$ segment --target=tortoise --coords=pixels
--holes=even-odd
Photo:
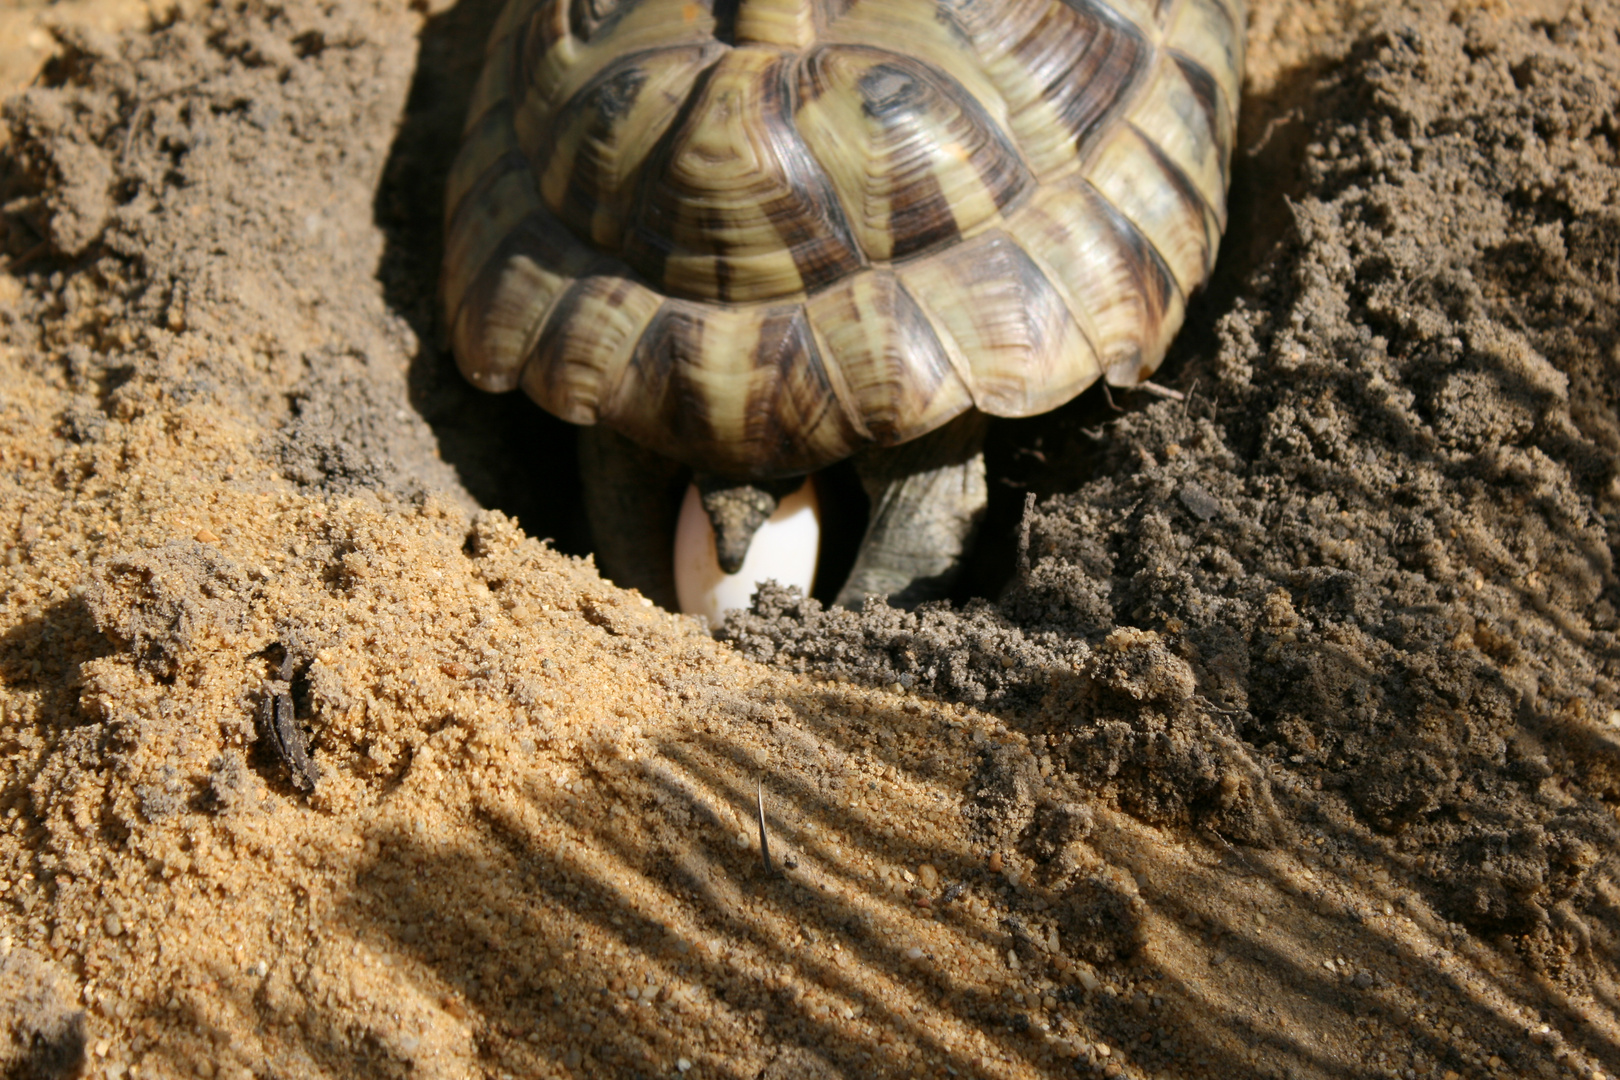
[[[1121,388],[1141,383],[1159,366],[1192,293],[1207,281],[1222,232],[1243,59],[1244,0],[509,0],[492,31],[458,155],[448,175],[442,301],[453,348],[464,376],[486,391],[524,390],[547,411],[581,426],[580,464],[599,564],[607,577],[672,607],[671,533],[688,476],[702,494],[722,567],[734,572],[759,524],[804,475],[850,457],[873,505],[857,562],[835,602],[854,607],[870,592],[907,606],[947,592],[988,501],[982,447],[987,417],[1028,417],[1064,404],[1100,378]]]

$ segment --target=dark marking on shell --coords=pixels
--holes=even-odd
[[[1202,222],[1205,214],[1216,215],[1215,211],[1186,171],[1155,143],[1144,135],[1141,141],[1164,174],[1165,178],[1185,208],[1189,217],[1194,217]],[[1202,276],[1207,277],[1214,257],[1213,248],[1206,245]]]
[[[1144,234],[1116,207],[1088,182],[1083,182],[1083,187],[1100,218],[1111,228],[1126,265],[1132,273],[1135,294],[1143,309],[1141,321],[1145,326],[1158,326],[1181,291],[1166,261]],[[1106,367],[1125,359],[1137,362],[1139,347],[1135,356],[1128,358],[1101,356]]]
[[[1044,75],[1043,96],[1054,105],[1078,147],[1083,147],[1088,137],[1132,100],[1131,88],[1144,76],[1154,52],[1138,31],[1099,4],[1083,0],[1064,0],[1065,6],[1053,12],[1071,11],[1074,18],[1042,20],[1034,35],[1019,44],[1015,51],[1030,68]]]
[[[1211,138],[1217,143],[1216,152],[1223,188],[1229,184],[1229,162],[1231,147],[1228,143],[1229,133],[1222,114],[1223,105],[1219,88],[1212,75],[1186,57],[1171,53],[1172,58],[1186,81],[1201,112],[1201,116],[1187,119],[1191,126],[1202,121]],[[1224,199],[1220,205],[1211,207],[1224,229],[1225,221]]]
[[[796,119],[808,145],[832,180],[869,258],[900,259],[949,245],[1022,197],[1035,183],[1020,156],[976,98],[949,75],[913,57],[873,47],[837,45],[815,49],[803,60],[798,81],[800,104]],[[830,118],[847,116],[850,123],[830,124]]]
[[[581,41],[588,42],[599,35],[607,35],[632,10],[637,6],[638,0],[569,0],[569,32]]]
[[[828,181],[797,135],[792,122],[791,59],[777,54],[761,64],[741,48],[728,53],[707,74],[646,164],[625,236],[624,257],[638,271],[676,297],[736,302],[767,300],[821,287],[859,268],[862,261]],[[696,150],[693,143],[736,116],[741,144],[727,149],[752,159],[752,176],[743,191],[732,190],[713,179],[712,149]],[[786,289],[774,267],[758,268],[754,261],[772,254],[774,248],[787,251],[799,280]],[[746,83],[740,93],[726,77],[734,74]],[[711,267],[709,281],[687,267]],[[751,61],[760,65],[753,71],[743,66]]]

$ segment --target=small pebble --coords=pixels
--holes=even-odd
[[[686,1073],[693,1067],[693,1063],[685,1057],[677,1058],[676,1065],[677,1070],[682,1073]]]
[[[905,954],[907,958],[914,961],[922,958],[923,954],[923,950],[918,947],[914,946],[907,949]]]
[[[1372,975],[1366,971],[1359,971],[1354,975],[1353,983],[1357,988],[1364,989],[1371,987],[1374,981]]]
[[[1000,873],[1003,868],[1003,859],[999,850],[991,853],[988,860],[988,868],[991,873]]]
[[[110,937],[117,937],[122,934],[123,928],[121,920],[117,914],[109,912],[104,918],[103,924],[106,934]]]
[[[917,876],[922,887],[927,890],[932,890],[938,885],[939,877],[936,868],[930,864],[925,863],[918,866]]]

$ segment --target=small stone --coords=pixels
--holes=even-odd
[[[907,949],[905,954],[907,958],[914,961],[922,958],[924,954],[921,948],[914,946]]]
[[[1372,975],[1366,971],[1358,971],[1353,978],[1353,984],[1360,989],[1366,989],[1372,986],[1374,981]]]
[[[104,918],[103,922],[104,930],[109,937],[119,937],[123,932],[123,926],[120,917],[115,913],[109,912]]]
[[[1206,488],[1194,482],[1187,482],[1178,494],[1181,502],[1193,516],[1202,521],[1208,521],[1219,513],[1221,509],[1220,503]]]
[[[194,538],[198,543],[214,544],[220,542],[220,537],[205,527],[197,531]]]
[[[693,1067],[693,1063],[685,1057],[677,1058],[676,1065],[677,1070],[683,1074],[689,1071]]]
[[[1110,1047],[1104,1043],[1097,1043],[1094,1048],[1095,1052],[1098,1057],[1105,1058],[1109,1057],[1112,1052]]]
[[[1219,966],[1225,963],[1229,956],[1223,951],[1216,951],[1210,961],[1212,966]]]
[[[1015,950],[1008,949],[1006,956],[1007,964],[1010,969],[1017,970],[1020,968],[1020,963]]]
[[[1003,859],[999,850],[991,853],[988,860],[988,868],[991,873],[1000,873],[1003,868]]]
[[[920,883],[925,890],[932,890],[938,886],[939,876],[935,867],[930,864],[925,863],[918,866],[917,875]]]
[[[1092,992],[1096,990],[1100,984],[1099,979],[1091,969],[1087,968],[1080,968],[1077,973],[1078,980],[1084,989],[1088,992]]]

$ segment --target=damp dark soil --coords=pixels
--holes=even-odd
[[[992,514],[963,595],[950,605],[851,612],[772,588],[715,636],[602,580],[589,561],[569,432],[516,395],[488,397],[463,384],[441,344],[435,305],[443,180],[496,3],[241,2],[185,5],[120,35],[60,12],[48,58],[4,108],[0,184],[0,1076],[924,1076],[1597,1077],[1620,1073],[1620,240],[1620,11],[1610,4],[1254,2],[1230,232],[1220,265],[1158,381],[1174,394],[1093,395],[991,436]]]

